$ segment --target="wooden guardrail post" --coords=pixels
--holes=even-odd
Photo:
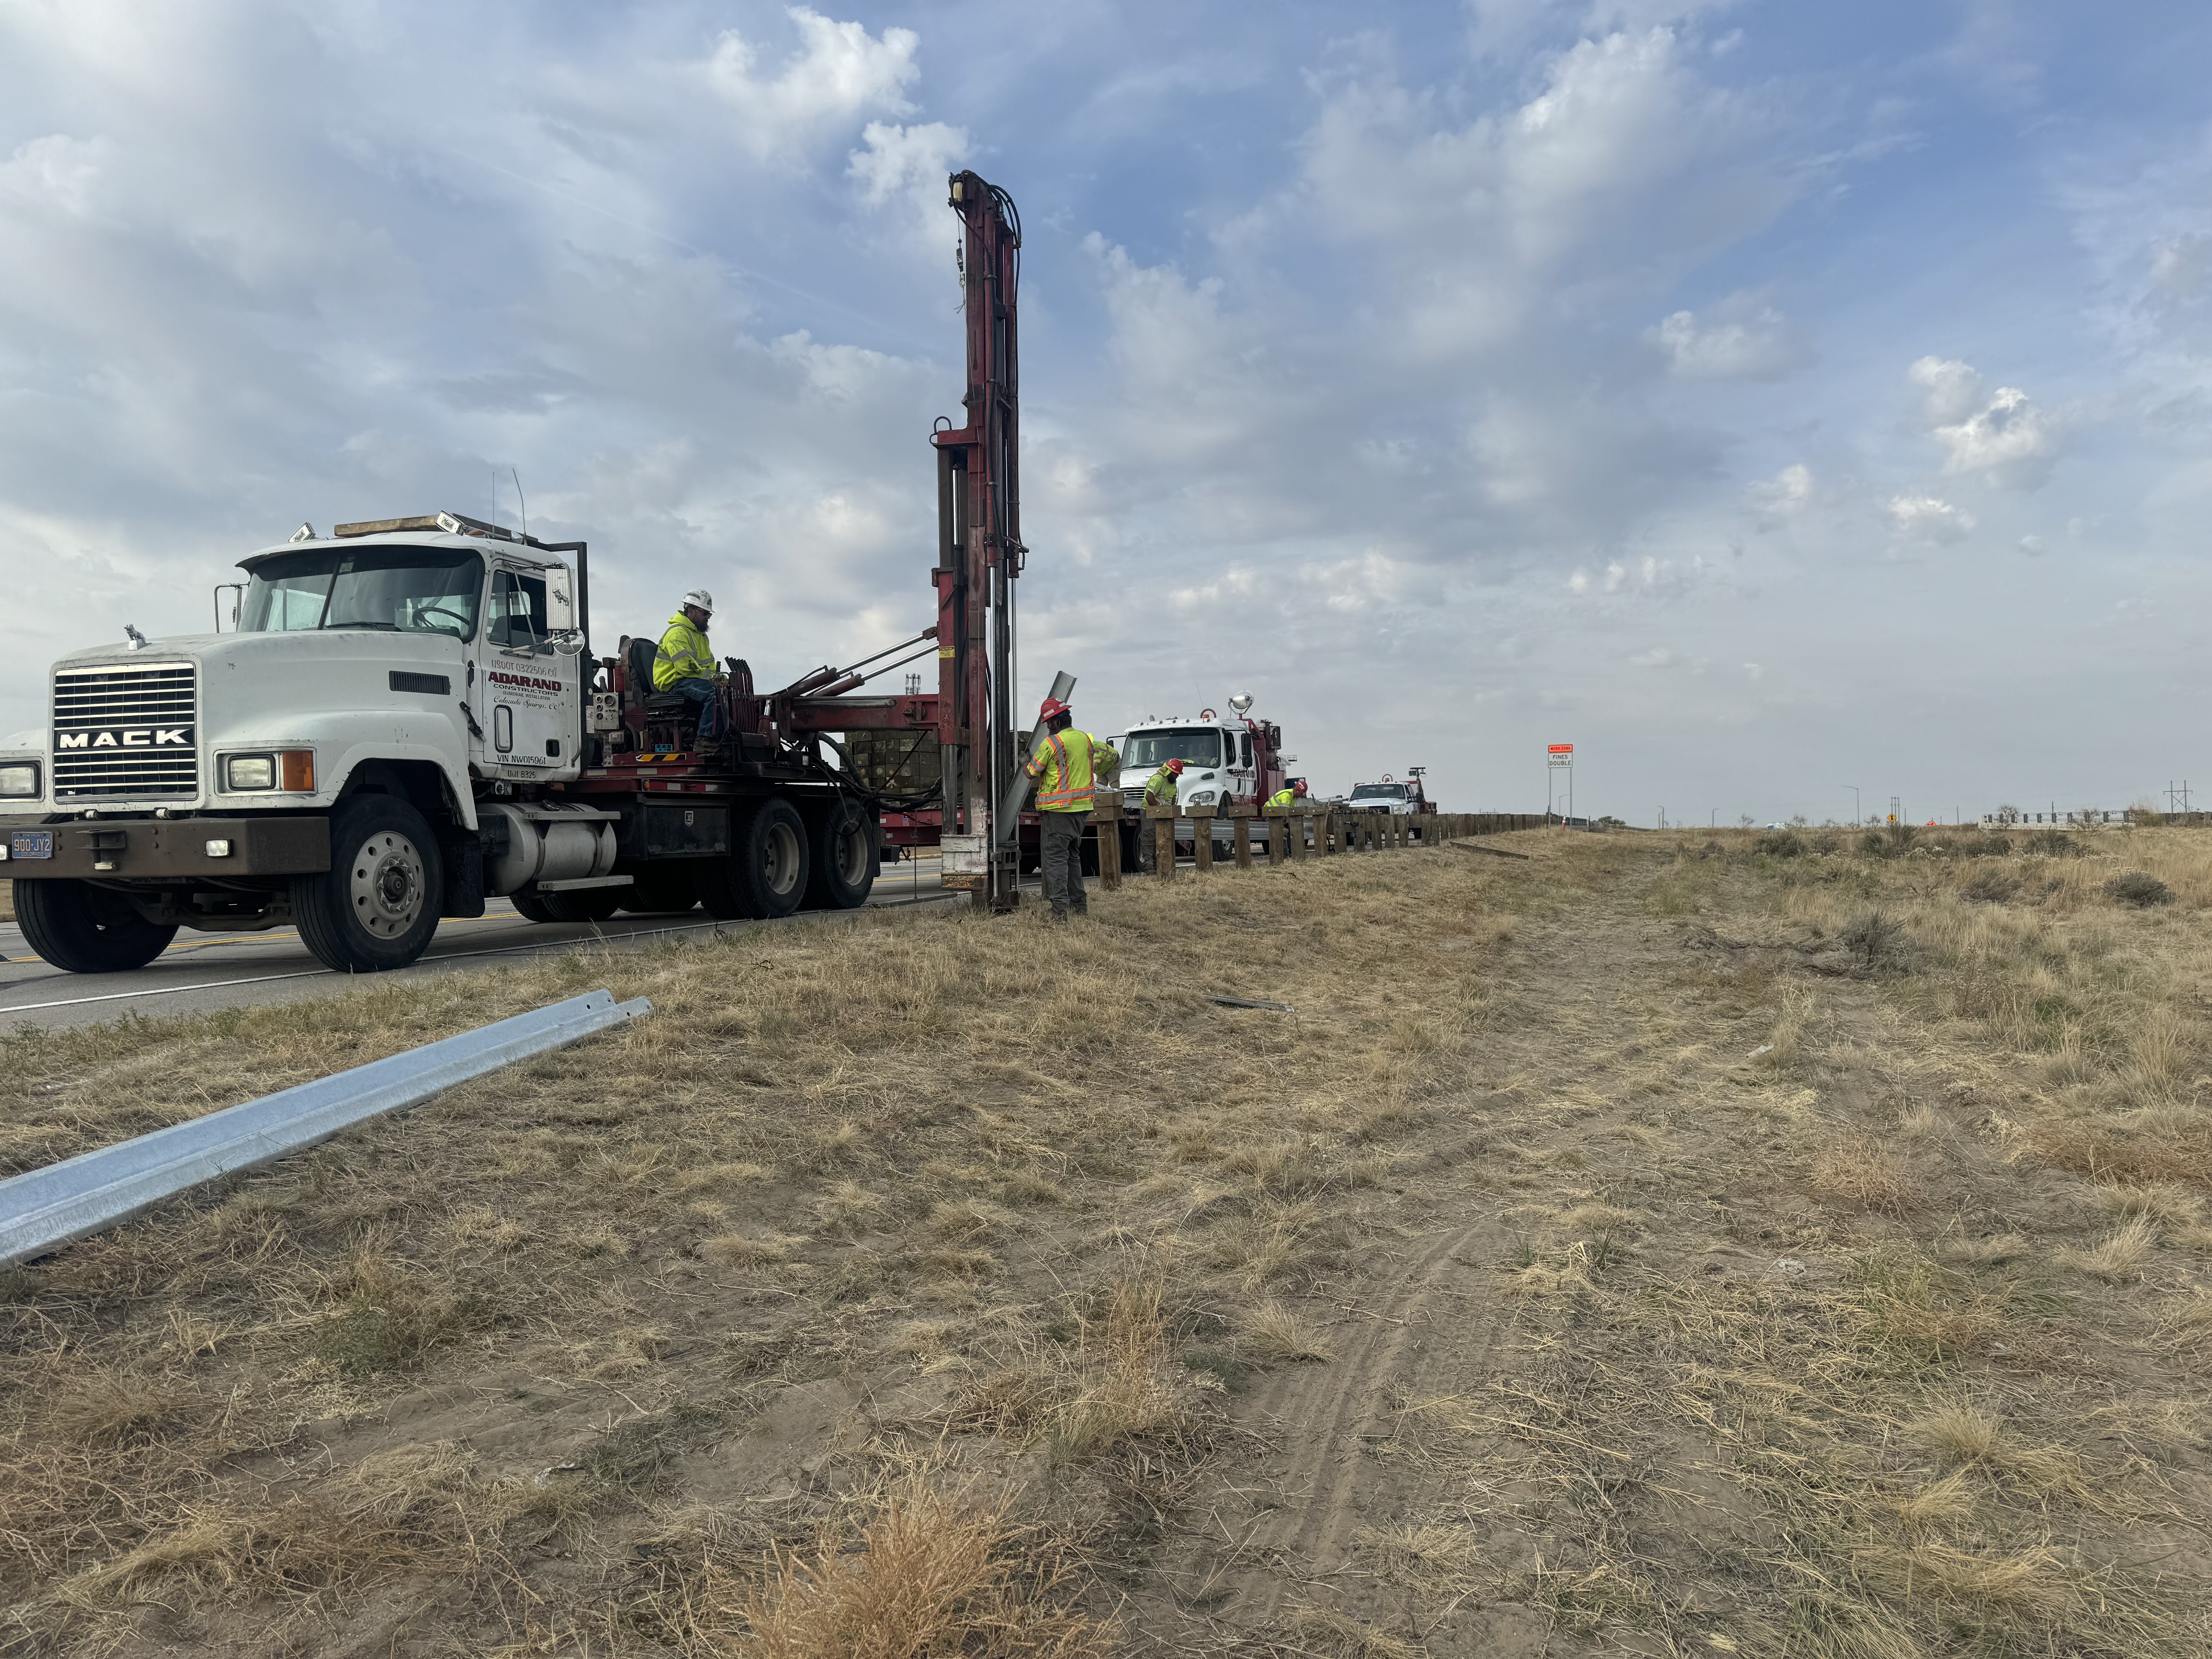
[[[1146,807],[1145,832],[1153,836],[1156,852],[1156,877],[1162,881],[1172,880],[1176,872],[1176,848],[1175,827],[1179,808],[1170,805]]]
[[[1123,814],[1117,789],[1111,807],[1095,800],[1091,817],[1096,828],[1096,842],[1101,890],[1117,891],[1121,885],[1121,830]]]
[[[1307,838],[1314,822],[1312,815],[1309,813],[1298,813],[1289,821],[1293,861],[1304,862],[1309,857]]]
[[[1194,806],[1187,809],[1194,823],[1194,843],[1195,870],[1200,874],[1211,873],[1214,860],[1212,827],[1215,809],[1209,805],[1205,807]]]
[[[1318,854],[1324,857],[1330,855],[1336,850],[1333,839],[1338,815],[1332,810],[1325,810],[1316,818],[1316,850]]]
[[[1252,820],[1249,815],[1233,814],[1231,818],[1233,840],[1233,857],[1237,869],[1249,871],[1253,867],[1250,836]]]
[[[1269,834],[1268,847],[1268,861],[1271,866],[1279,867],[1285,862],[1288,819],[1279,812],[1271,814],[1267,820]]]

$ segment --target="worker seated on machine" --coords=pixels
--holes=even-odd
[[[711,746],[720,735],[719,675],[706,633],[714,607],[710,592],[697,588],[685,594],[678,614],[671,617],[655,656],[653,675],[654,690],[679,693],[698,706],[697,741],[702,750]]]

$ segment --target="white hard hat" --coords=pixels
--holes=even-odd
[[[695,589],[686,593],[683,599],[681,607],[685,609],[696,607],[712,615],[715,608],[711,594],[704,589]]]

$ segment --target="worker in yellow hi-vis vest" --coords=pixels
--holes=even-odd
[[[1098,763],[1110,757],[1119,764],[1114,751],[1085,732],[1073,729],[1072,711],[1056,698],[1048,698],[1039,711],[1048,735],[1024,765],[1024,773],[1037,782],[1036,802],[1041,820],[1041,863],[1045,892],[1054,920],[1066,921],[1071,913],[1087,914],[1087,896],[1081,869],[1081,831],[1093,805],[1093,777]]]

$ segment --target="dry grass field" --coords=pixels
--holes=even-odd
[[[2212,1464],[2204,1376],[2212,1352],[2210,833],[2147,829],[2053,842],[1524,834],[1515,862],[1441,848],[1139,886],[1095,899],[1088,922],[892,915],[391,985],[340,1000],[4,1040],[0,1173],[22,1169],[596,985],[655,1000],[654,1016],[0,1278],[0,1654],[832,1655],[1771,1656],[1773,1659],[2186,1656],[2212,1652]],[[1211,994],[1291,1004],[1295,1014],[1217,1007]]]

